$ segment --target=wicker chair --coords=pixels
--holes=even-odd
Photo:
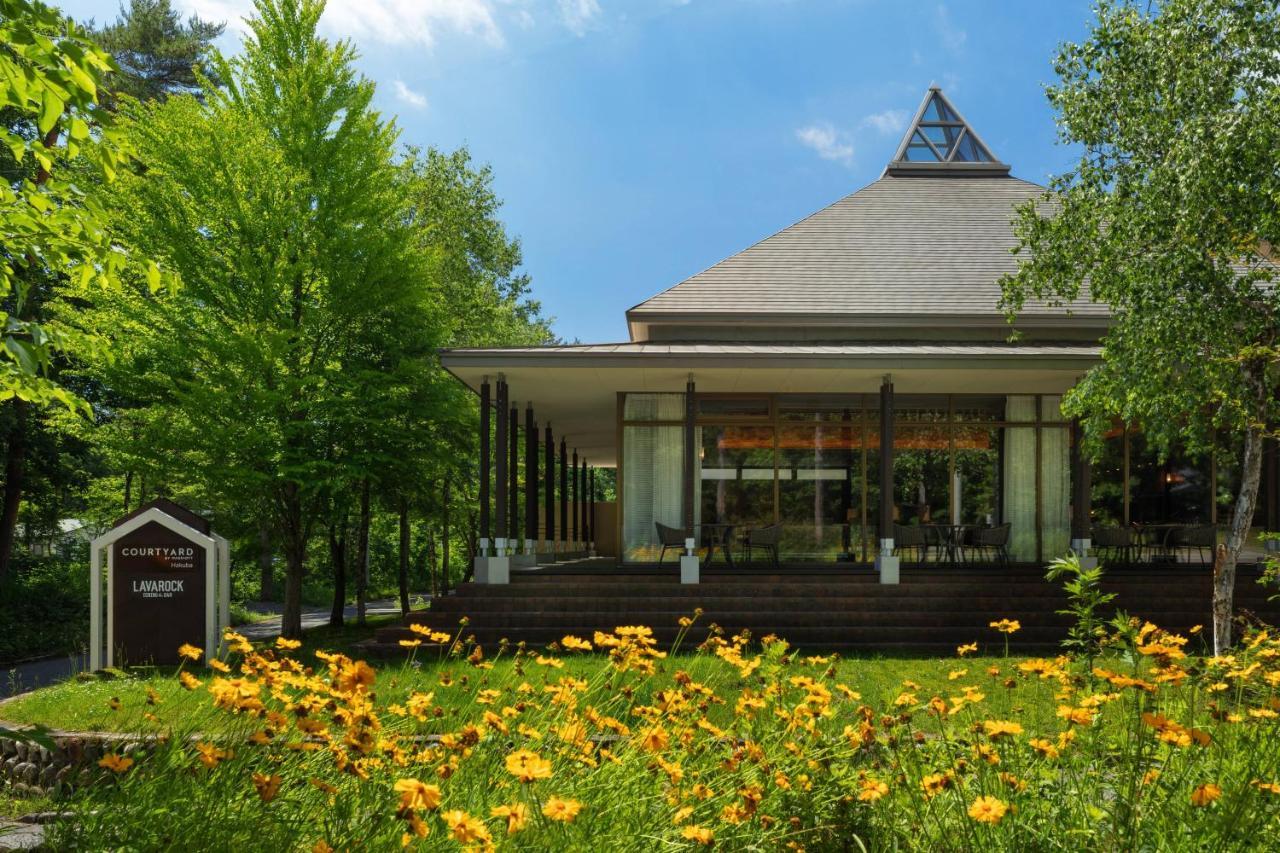
[[[975,551],[979,560],[983,559],[989,551],[1001,566],[1007,565],[1009,557],[1008,552],[1008,547],[1011,531],[1011,523],[1005,523],[998,526],[987,528],[975,528],[970,531],[969,540],[963,547]]]
[[[743,537],[742,543],[747,560],[750,561],[753,549],[763,549],[770,558],[772,565],[775,569],[779,567],[779,546],[782,529],[782,525],[777,523],[766,526],[747,530]]]
[[[1136,544],[1133,530],[1126,527],[1094,527],[1091,532],[1092,545],[1099,558],[1104,557],[1107,553],[1119,556],[1123,563],[1132,562],[1133,550]]]
[[[1205,562],[1206,549],[1211,558],[1217,543],[1217,528],[1212,525],[1200,525],[1202,526],[1181,527],[1170,530],[1165,546],[1175,555],[1181,550],[1185,550],[1187,554],[1187,561],[1190,562],[1192,548],[1196,550],[1201,562]]]
[[[927,562],[930,545],[928,533],[925,529],[919,526],[908,526],[893,524],[894,551],[895,555],[909,549],[915,549],[918,562]]]
[[[685,533],[683,529],[674,528],[655,522],[659,543],[662,548],[658,563],[661,564],[666,552],[672,548],[680,552],[685,548]]]

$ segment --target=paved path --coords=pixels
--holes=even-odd
[[[44,659],[0,668],[0,699],[60,682],[88,669],[87,654]],[[247,602],[246,607],[259,613],[271,613],[273,618],[236,627],[245,636],[256,640],[271,639],[280,634],[279,603]],[[302,626],[304,631],[329,624],[330,611],[329,607],[311,607],[303,609]],[[399,599],[382,599],[369,602],[366,611],[369,616],[399,614]],[[345,616],[349,623],[356,617],[356,606],[348,605],[345,609]],[[410,602],[415,602],[423,596],[413,595]]]

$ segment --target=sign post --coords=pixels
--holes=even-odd
[[[208,521],[173,502],[161,499],[150,503],[123,518],[91,544],[90,667],[95,670],[122,662],[179,663],[178,647],[184,643],[203,648],[206,661],[218,655],[222,633],[229,623],[230,594],[229,573],[229,543],[211,531]],[[106,605],[104,610],[102,556],[106,553]]]

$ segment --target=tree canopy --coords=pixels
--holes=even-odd
[[[1151,444],[1165,453],[1176,445],[1194,453],[1218,448],[1224,435],[1242,436],[1243,475],[1225,548],[1216,564],[1215,645],[1220,651],[1230,643],[1231,596],[1236,563],[1254,514],[1264,436],[1275,434],[1280,415],[1280,299],[1276,247],[1280,242],[1280,172],[1275,167],[1280,131],[1280,11],[1270,0],[1167,0],[1157,3],[1104,0],[1089,39],[1060,48],[1048,97],[1057,114],[1060,140],[1082,149],[1077,165],[1052,181],[1046,199],[1022,207],[1015,224],[1020,239],[1018,272],[1004,280],[1004,306],[1013,317],[1030,298],[1063,304],[1086,298],[1110,306],[1113,321],[1103,341],[1103,358],[1064,399],[1066,413],[1082,419],[1094,449],[1116,417],[1141,429]]]

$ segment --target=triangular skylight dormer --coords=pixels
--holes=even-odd
[[[888,174],[901,175],[974,174],[980,175],[1008,174],[1009,166],[998,161],[984,143],[936,85],[932,86],[927,92],[898,148],[893,160],[887,168]]]

